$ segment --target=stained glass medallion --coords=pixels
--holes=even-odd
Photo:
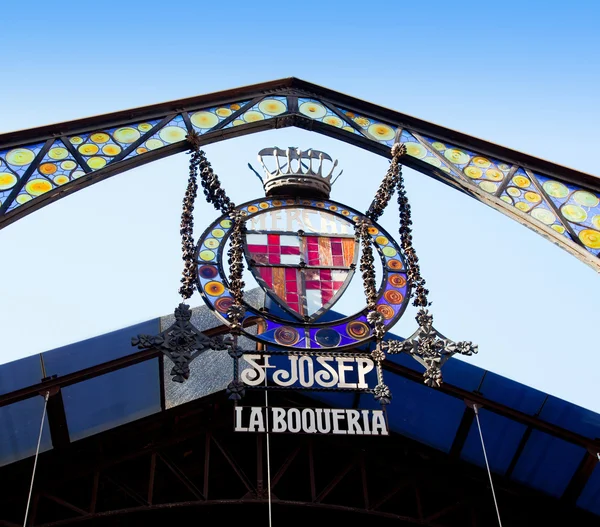
[[[353,225],[345,219],[338,218],[324,211],[312,211],[302,208],[287,208],[282,211],[283,221],[287,226],[287,230],[275,232],[248,230],[246,234],[246,255],[249,266],[258,282],[280,306],[299,319],[313,321],[333,306],[339,298],[352,278],[358,254],[357,244],[352,233]],[[253,224],[265,224],[271,220],[267,212],[252,220]],[[306,231],[313,228],[313,232]]]

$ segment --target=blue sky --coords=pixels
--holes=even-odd
[[[0,98],[0,132],[6,132],[290,76],[294,76],[565,165],[597,175],[600,62],[600,4],[592,1],[468,2],[380,3],[304,2],[293,5],[258,2],[176,3],[128,2],[87,6],[81,2],[39,3],[35,9],[10,0],[3,5],[4,28],[0,48],[3,58]],[[596,380],[600,363],[595,336],[599,318],[600,277],[576,259],[506,217],[418,173],[405,170],[415,219],[415,243],[430,290],[437,327],[451,338],[478,341],[481,353],[469,361],[600,412]],[[121,174],[58,202],[0,231],[4,279],[0,286],[1,363],[171,312],[176,303],[180,266],[178,224],[187,171],[184,154]],[[383,159],[330,139],[299,130],[284,130],[255,135],[209,146],[205,149],[233,198],[240,201],[263,195],[259,183],[246,167],[261,147],[293,145],[323,149],[339,159],[345,174],[331,194],[334,199],[365,210],[387,166]],[[210,206],[198,207],[197,234],[217,216]],[[414,330],[414,320],[407,313],[397,330],[406,335]],[[394,214],[388,213],[382,222],[389,231],[395,231]],[[365,191],[356,191],[356,181],[365,182]]]

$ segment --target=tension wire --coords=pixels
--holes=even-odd
[[[499,526],[502,527],[502,524],[500,516],[499,509],[496,497],[490,468],[488,460],[485,446],[481,427],[480,423],[478,410],[478,406],[474,404],[473,407],[479,432],[481,443],[485,461],[490,483],[494,502],[498,520]]]
[[[33,488],[37,464],[41,442],[43,431],[43,427],[45,419],[48,400],[49,398],[49,391],[47,391],[44,400],[44,404],[37,444],[32,475],[27,503],[23,525],[23,527],[26,527],[28,518],[29,511]]]

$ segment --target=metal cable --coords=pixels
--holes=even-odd
[[[490,468],[488,460],[485,446],[481,427],[479,417],[478,409],[477,405],[473,405],[473,408],[475,415],[479,432],[482,448],[486,465],[490,483],[494,502],[498,520],[499,526],[502,527],[502,524],[500,516],[499,509],[496,497]]]
[[[270,456],[270,439],[269,434],[268,395],[268,391],[269,390],[265,389],[266,427],[266,441],[267,463],[267,479],[268,501],[268,505],[269,527],[272,527],[272,508],[271,485],[271,479]],[[265,386],[267,383],[267,379],[265,374]]]
[[[29,511],[33,488],[39,453],[43,431],[43,427],[46,414],[47,405],[49,397],[49,391],[47,391],[45,396],[43,412],[41,421],[40,428],[36,450],[32,475],[27,503],[23,525],[23,527],[26,527],[28,518]]]

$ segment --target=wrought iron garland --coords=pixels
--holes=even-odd
[[[375,396],[383,405],[388,403],[392,396],[383,382],[381,364],[385,357],[385,352],[392,354],[405,352],[409,354],[425,367],[424,380],[425,384],[431,387],[439,387],[442,382],[441,366],[455,353],[469,356],[478,352],[478,346],[469,341],[455,343],[438,332],[433,326],[433,316],[425,308],[431,305],[428,299],[429,292],[420,270],[419,261],[412,243],[412,225],[411,210],[403,180],[401,159],[406,153],[406,146],[397,142],[391,149],[392,159],[388,170],[366,215],[374,222],[381,216],[396,190],[398,191],[399,220],[399,230],[401,247],[405,257],[408,281],[411,285],[411,294],[414,306],[419,308],[416,317],[418,328],[406,341],[382,341],[385,333],[382,315],[375,310],[376,296],[371,242],[366,221],[358,222],[356,226],[356,237],[362,244],[361,268],[368,311],[367,318],[376,339],[376,347],[371,356],[377,363],[378,384],[375,390]]]
[[[157,336],[139,335],[132,339],[132,345],[142,349],[158,349],[171,359],[174,364],[171,374],[175,382],[184,382],[190,375],[189,363],[207,349],[227,350],[234,360],[234,380],[228,388],[232,399],[240,399],[245,391],[239,377],[238,362],[243,353],[237,343],[240,322],[244,314],[244,309],[242,304],[244,283],[242,279],[243,267],[243,242],[244,222],[241,216],[235,209],[235,204],[228,198],[204,153],[200,148],[200,136],[193,131],[187,137],[190,147],[189,178],[183,202],[180,230],[182,241],[182,257],[184,264],[179,292],[183,301],[175,310],[175,323]],[[233,337],[224,339],[208,337],[199,331],[191,322],[192,309],[184,302],[193,296],[195,269],[194,255],[195,251],[193,234],[194,220],[193,212],[198,189],[198,172],[200,168],[200,181],[207,201],[224,214],[228,213],[233,223],[231,246],[229,253],[230,274],[229,279],[232,296],[234,301],[228,313],[234,324]]]

